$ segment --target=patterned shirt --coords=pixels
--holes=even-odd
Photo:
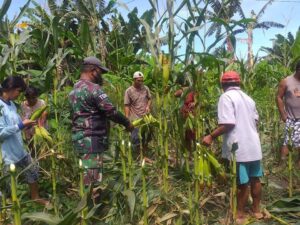
[[[125,92],[124,101],[124,105],[129,106],[130,111],[129,116],[130,120],[134,120],[140,118],[144,115],[146,114],[146,108],[149,100],[151,100],[151,94],[149,89],[147,86],[143,85],[140,89],[138,89],[133,86],[129,87]]]
[[[38,99],[35,105],[31,106],[28,105],[27,101],[22,102],[21,107],[21,114],[22,120],[26,119],[30,119],[31,116],[34,111],[46,105],[45,101],[41,99]],[[35,132],[33,125],[32,127],[25,128],[24,131],[26,140],[30,140],[33,136]],[[40,116],[39,121],[43,119]],[[46,127],[48,126],[46,124],[42,124]]]
[[[116,110],[116,108],[111,102],[108,97],[103,91],[99,85],[87,80],[79,80],[74,86],[74,88],[69,95],[69,101],[71,105],[72,113],[72,139],[76,150],[80,153],[98,153],[107,149],[108,145],[109,129],[110,125],[109,120],[123,125],[128,128],[130,122],[123,114]]]

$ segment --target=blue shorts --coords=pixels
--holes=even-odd
[[[256,161],[246,162],[237,162],[237,172],[238,184],[242,185],[243,184],[248,184],[250,180],[251,177],[262,177],[263,175],[263,170],[260,159]]]

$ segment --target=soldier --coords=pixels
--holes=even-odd
[[[75,149],[83,163],[84,173],[84,184],[87,185],[100,183],[102,179],[102,168],[103,152],[108,149],[109,127],[109,120],[124,125],[128,131],[132,131],[133,127],[129,120],[121,113],[117,111],[115,106],[111,102],[106,94],[101,88],[102,83],[102,79],[101,75],[109,71],[108,69],[101,65],[100,60],[95,57],[88,57],[84,59],[81,69],[81,76],[79,81],[74,86],[74,88],[69,95],[69,99],[72,110],[72,138]]]

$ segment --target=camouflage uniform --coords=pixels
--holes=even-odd
[[[100,182],[102,177],[103,151],[107,149],[110,141],[108,140],[109,134],[110,120],[128,127],[130,124],[129,120],[121,113],[117,111],[99,85],[87,80],[79,80],[74,86],[74,88],[69,95],[69,99],[72,110],[72,138],[75,150],[79,155],[82,160],[84,168],[86,169],[84,179],[86,186],[91,183]]]

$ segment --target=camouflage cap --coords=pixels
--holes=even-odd
[[[101,63],[101,61],[97,58],[93,56],[88,57],[84,58],[83,63],[81,64],[86,65],[92,65],[96,66],[102,70],[104,72],[102,73],[106,73],[110,70],[108,68],[104,67]]]

